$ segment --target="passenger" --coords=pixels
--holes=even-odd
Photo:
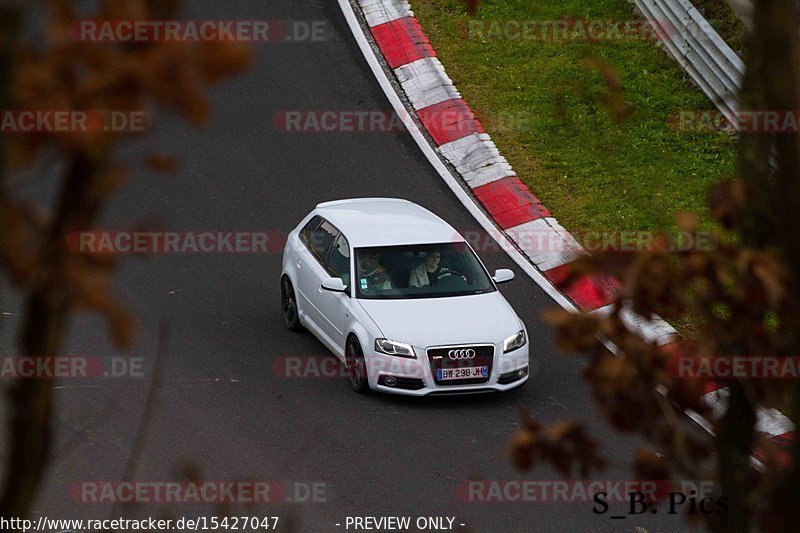
[[[448,272],[448,269],[440,264],[441,256],[440,252],[436,251],[430,251],[421,263],[411,270],[409,278],[409,287],[422,287],[435,285],[438,279],[443,273]]]
[[[367,254],[359,257],[361,290],[371,290],[375,289],[382,290],[388,290],[392,289],[391,279],[385,269],[381,264],[381,256],[378,254]]]

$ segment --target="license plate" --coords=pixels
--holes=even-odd
[[[441,381],[446,380],[472,379],[477,378],[488,378],[488,366],[481,366],[479,367],[468,367],[449,369],[437,369],[437,379]]]

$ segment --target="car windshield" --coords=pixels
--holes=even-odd
[[[493,283],[474,253],[465,242],[443,244],[361,248],[355,249],[356,261],[356,285],[357,297],[363,299],[399,299],[449,297],[487,293],[495,290]]]

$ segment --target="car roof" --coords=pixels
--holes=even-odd
[[[408,200],[392,198],[361,198],[320,203],[316,208],[316,212],[335,226],[345,235],[353,247],[363,247],[460,242],[464,241],[463,237],[449,224],[430,211]]]

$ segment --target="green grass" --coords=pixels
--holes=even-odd
[[[718,0],[693,0],[693,3],[709,22],[711,25],[735,52],[740,53],[744,48],[747,35],[747,29],[743,23],[738,19],[730,6],[727,2]]]
[[[561,42],[470,37],[466,30],[470,20],[560,20],[565,18],[630,20],[640,17],[626,0],[484,0],[476,17],[468,16],[460,0],[412,0],[412,7],[457,87],[520,177],[564,225],[572,231],[675,230],[673,214],[682,210],[699,213],[702,228],[713,228],[706,206],[708,186],[735,173],[737,140],[726,133],[690,133],[678,131],[668,125],[668,119],[682,110],[714,109],[707,97],[695,87],[663,50],[651,42],[636,40],[593,42],[570,40]],[[609,90],[608,76],[619,78],[620,91]],[[628,118],[615,121],[613,114],[628,108]],[[509,117],[524,117],[523,121],[509,128]]]

